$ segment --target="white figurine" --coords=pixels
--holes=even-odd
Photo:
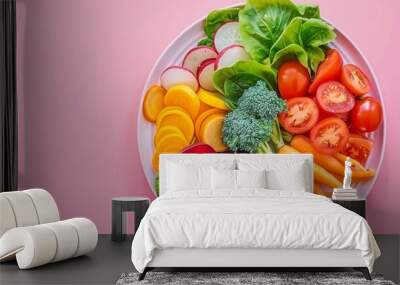
[[[347,157],[346,161],[345,162],[345,169],[343,183],[343,189],[352,189],[351,184],[352,169],[351,168],[352,165],[350,157]]]

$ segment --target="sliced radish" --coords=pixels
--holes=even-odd
[[[216,91],[216,90],[213,83],[213,77],[215,70],[215,59],[209,59],[204,61],[203,61],[200,66],[197,73],[197,78],[199,83],[202,88],[207,90],[210,91]]]
[[[160,79],[162,87],[168,90],[170,88],[173,86],[177,85],[182,84],[186,85],[190,87],[195,91],[197,91],[199,87],[198,81],[197,80],[194,74],[189,70],[185,68],[178,66],[171,66],[164,70],[162,74]]]
[[[217,52],[221,52],[223,49],[234,44],[238,44],[241,42],[240,39],[240,33],[239,22],[233,21],[232,22],[228,22],[219,27],[214,36],[214,46],[217,51]]]
[[[202,47],[197,47],[190,49],[184,58],[182,66],[187,69],[189,69],[192,73],[196,74],[197,71],[199,67],[202,62],[208,59],[214,59],[216,58],[218,54],[217,53],[214,49],[209,47],[201,46]]]
[[[250,57],[242,45],[233,45],[227,47],[223,50],[221,52],[218,56],[215,62],[215,70],[230,66],[234,64],[239,61],[249,61]]]

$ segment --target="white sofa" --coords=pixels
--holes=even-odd
[[[16,259],[20,269],[26,269],[83,255],[95,249],[97,244],[98,236],[97,228],[93,222],[85,218],[77,218],[61,221],[56,203],[50,193],[42,189],[29,189],[31,190],[8,192],[0,193],[0,262]]]

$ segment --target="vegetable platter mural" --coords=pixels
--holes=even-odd
[[[314,193],[331,197],[333,188],[341,188],[346,158],[351,156],[352,168],[352,181],[359,191],[359,196],[366,197],[373,186],[382,161],[385,140],[384,109],[379,87],[374,75],[366,60],[350,39],[321,17],[319,7],[315,5],[297,4],[289,0],[248,0],[243,5],[213,11],[205,18],[189,27],[166,49],[152,69],[145,87],[138,122],[138,142],[143,168],[150,186],[157,192],[159,155],[163,153],[220,153],[231,152],[288,154],[297,153],[312,153],[314,157]]]

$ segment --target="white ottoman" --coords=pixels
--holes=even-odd
[[[20,269],[27,269],[45,264],[83,255],[95,249],[98,239],[98,233],[95,224],[91,221],[85,218],[77,218],[61,221],[59,221],[59,216],[58,209],[52,197],[47,191],[40,189],[33,189],[31,190],[0,193],[0,261],[10,260],[16,258],[18,265]]]

